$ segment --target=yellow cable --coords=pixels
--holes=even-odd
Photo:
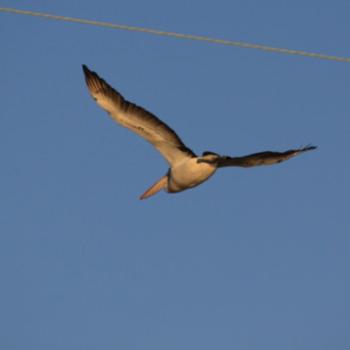
[[[110,28],[114,29],[141,32],[157,35],[198,41],[202,41],[216,44],[261,50],[266,51],[280,53],[288,55],[296,55],[341,62],[350,62],[350,58],[311,52],[282,48],[273,47],[264,45],[229,40],[219,39],[202,36],[163,31],[147,28],[105,22],[69,17],[49,14],[45,13],[22,10],[11,8],[0,8],[0,12],[4,12],[16,14],[20,14],[30,16],[40,17],[53,20],[78,23],[97,26]]]

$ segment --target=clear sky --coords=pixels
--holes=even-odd
[[[271,350],[350,349],[349,207],[350,92],[349,81],[350,64],[324,61],[174,39],[0,13],[0,161],[0,348],[8,350],[142,349],[157,350],[212,349]],[[170,1],[158,0],[42,1],[1,1],[0,5],[64,15],[311,51],[350,57],[350,4],[348,0],[298,0],[290,1],[264,0]],[[266,150],[284,150],[313,142],[319,149],[275,166],[249,169],[229,168],[219,171],[210,181],[195,189],[174,195],[163,193],[141,202],[137,197],[167,171],[167,165],[158,153],[143,140],[115,123],[96,105],[87,92],[81,69],[82,62],[95,70],[128,98],[147,108],[173,127],[188,146],[197,152],[209,150],[224,154],[241,155]]]

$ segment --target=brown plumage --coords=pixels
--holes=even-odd
[[[270,165],[284,161],[289,159],[304,152],[316,149],[316,146],[310,145],[302,148],[289,150],[284,152],[275,152],[267,151],[240,157],[221,156],[212,152],[204,152],[202,156],[198,156],[186,146],[175,132],[168,126],[154,115],[143,108],[123,98],[123,96],[95,73],[83,65],[83,69],[87,86],[91,95],[100,106],[109,113],[112,118],[120,124],[134,132],[148,141],[160,152],[170,165],[169,169],[165,175],[145,192],[140,198],[142,199],[150,197],[162,189],[170,193],[179,192],[197,186],[207,180],[215,173],[218,168],[231,166],[248,167],[263,165]]]
[[[250,167],[264,165],[271,165],[285,161],[301,153],[312,150],[316,149],[318,147],[309,145],[305,147],[298,149],[289,150],[284,152],[274,152],[270,151],[255,153],[250,155],[239,157],[235,157],[223,156],[219,157],[218,162],[218,167],[236,166],[241,167]]]
[[[175,132],[158,118],[147,110],[135,104],[124,99],[122,95],[101,78],[94,72],[89,70],[87,66],[83,65],[83,69],[85,76],[86,83],[92,96],[101,107],[106,110],[109,115],[121,125],[133,131],[137,134],[142,137],[155,146],[170,164],[174,161],[174,157],[180,155],[177,153],[184,153],[190,156],[196,156],[191,150],[187,148]],[[167,145],[173,148],[173,152],[169,152]]]

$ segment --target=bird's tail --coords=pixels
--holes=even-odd
[[[140,200],[145,199],[153,195],[154,195],[162,189],[167,187],[168,181],[168,175],[165,175],[158,181],[154,184],[148,189],[140,196]]]

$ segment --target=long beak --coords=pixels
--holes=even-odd
[[[167,187],[168,179],[168,175],[165,175],[158,181],[154,184],[148,189],[140,196],[140,200],[145,199],[155,194],[161,190],[162,189]]]

